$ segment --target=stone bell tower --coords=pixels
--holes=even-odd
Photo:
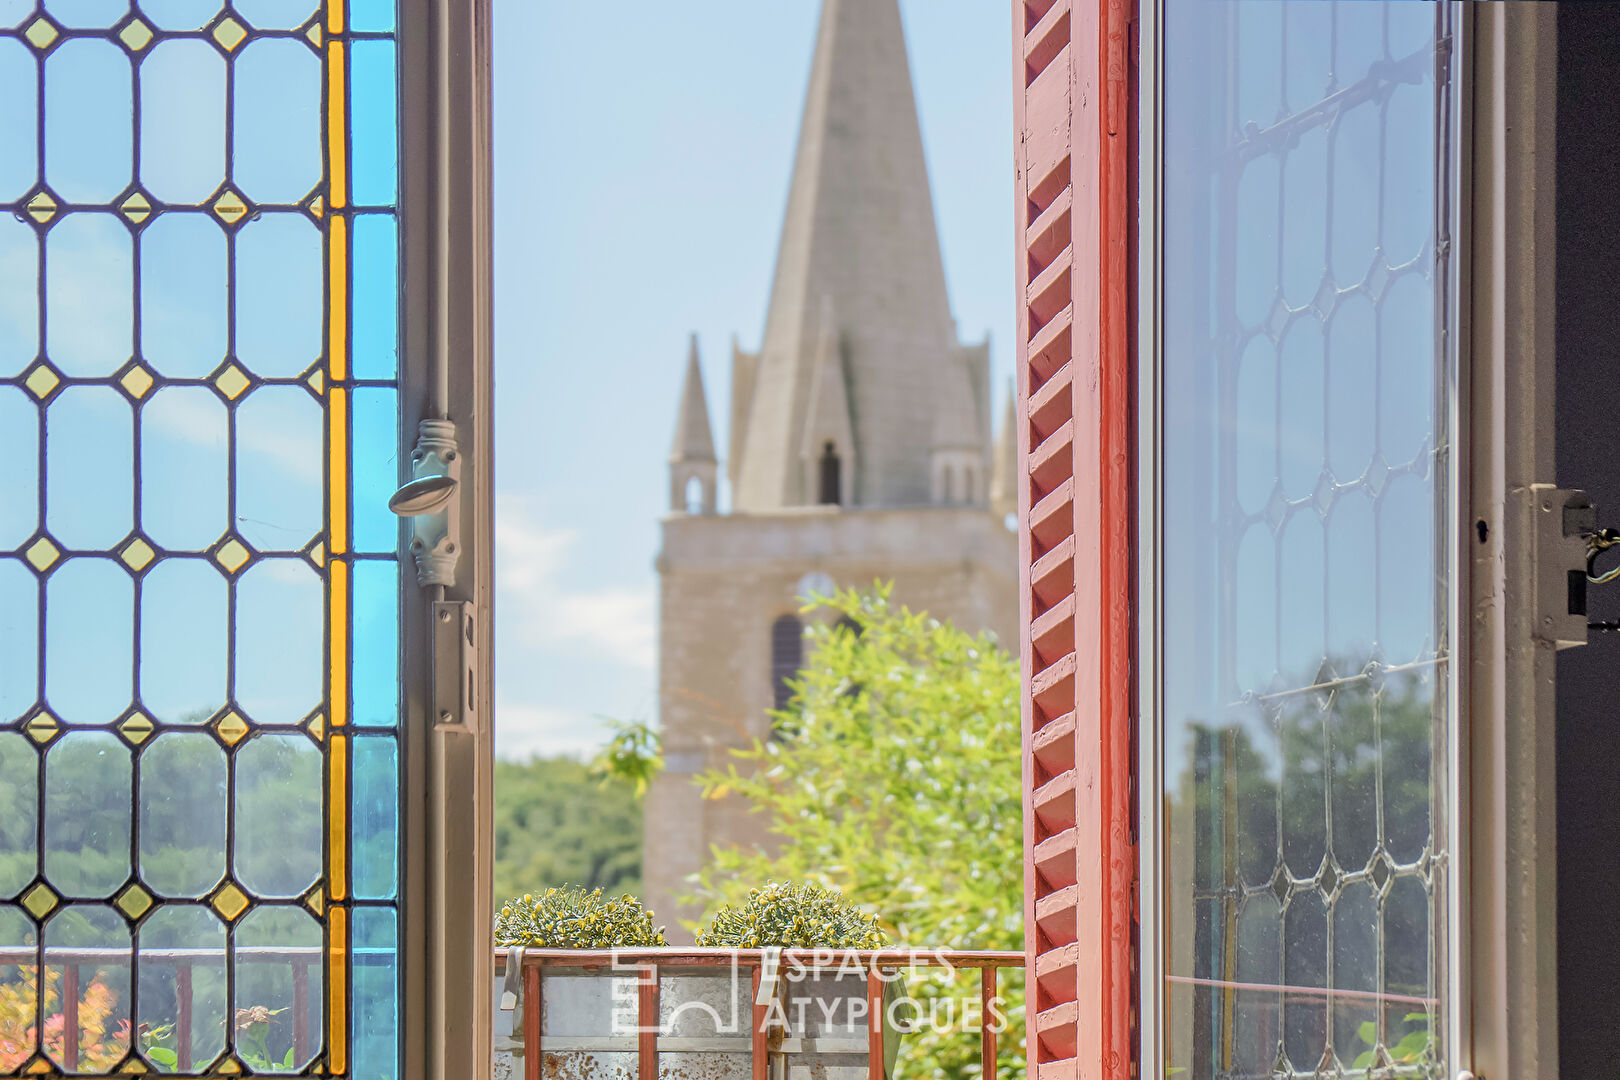
[[[704,801],[693,775],[729,761],[728,751],[769,733],[768,709],[786,704],[786,683],[803,660],[802,593],[894,580],[896,600],[974,630],[993,629],[1010,648],[1017,648],[1017,540],[1005,523],[1015,457],[1010,417],[993,454],[988,341],[961,344],[951,315],[897,0],[824,0],[763,341],[757,353],[732,346],[727,461],[730,507],[721,514],[714,487],[718,470],[695,339],[689,351],[670,461],[670,506],[662,523],[659,703],[666,767],[647,796],[644,838],[645,898],[676,940],[688,940],[677,921],[699,914],[676,904],[714,846],[765,844],[764,819],[735,800]]]

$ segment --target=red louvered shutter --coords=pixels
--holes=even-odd
[[[1015,0],[1019,326],[1019,420],[1025,817],[1029,1049],[1032,1080],[1129,1077],[1134,1055],[1136,851],[1132,831],[1133,480],[1134,200],[1133,5],[1125,0]]]

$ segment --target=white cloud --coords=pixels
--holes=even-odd
[[[587,713],[575,710],[514,702],[499,698],[496,708],[496,753],[500,758],[521,761],[535,755],[554,756],[565,755],[585,759],[592,758],[605,742],[606,732],[601,720]]]
[[[592,588],[572,588],[568,578],[569,556],[579,537],[572,529],[547,528],[539,523],[531,500],[522,496],[498,496],[496,514],[497,584],[497,624],[503,643],[502,664],[514,662],[516,651],[566,652],[616,664],[644,673],[653,671],[656,661],[656,598],[652,589],[615,585]]]

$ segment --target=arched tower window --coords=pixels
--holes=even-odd
[[[782,615],[773,622],[771,632],[771,668],[773,709],[780,710],[786,708],[792,695],[788,682],[797,676],[803,664],[803,628],[799,618],[793,615]]]
[[[841,505],[841,461],[833,441],[826,441],[819,463],[819,487],[818,502],[822,505]]]
[[[954,469],[948,464],[943,467],[942,494],[942,502],[947,505],[951,504],[954,500]]]
[[[695,475],[687,479],[684,492],[686,512],[690,514],[700,514],[706,511],[707,503],[704,481]]]

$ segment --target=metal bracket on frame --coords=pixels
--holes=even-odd
[[[433,606],[432,661],[432,705],[436,728],[467,733],[477,732],[476,693],[477,650],[475,604],[463,601],[435,601]]]
[[[1525,494],[1530,499],[1534,614],[1532,636],[1538,641],[1561,649],[1588,644],[1587,600],[1589,537],[1596,532],[1597,511],[1584,491],[1559,489],[1552,485],[1532,485]]]

